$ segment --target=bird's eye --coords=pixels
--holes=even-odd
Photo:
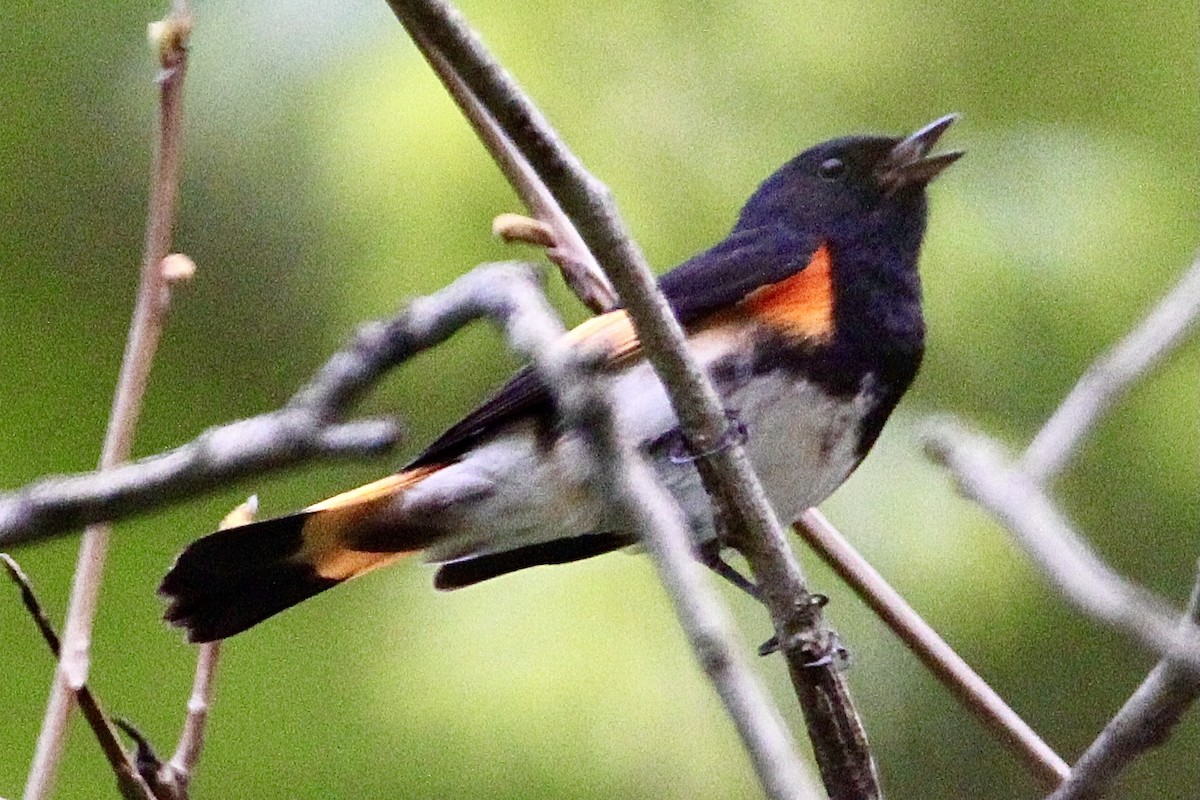
[[[821,178],[828,180],[834,180],[841,176],[845,170],[845,166],[844,162],[836,158],[829,158],[824,161],[818,166],[817,173]]]

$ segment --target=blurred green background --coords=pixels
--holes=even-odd
[[[650,260],[663,269],[721,237],[756,183],[805,145],[851,131],[905,132],[949,110],[966,114],[947,141],[970,155],[937,183],[923,264],[931,336],[925,369],[874,453],[825,509],[871,560],[1065,758],[1077,756],[1153,663],[1128,640],[1071,612],[991,520],[954,494],[944,476],[920,457],[915,431],[930,412],[955,411],[1016,446],[1027,440],[1093,356],[1129,327],[1190,260],[1198,228],[1197,5],[1193,2],[1095,3],[857,0],[830,3],[562,2],[504,3],[466,0],[463,9],[588,165],[609,184]],[[531,571],[450,595],[433,592],[430,569],[414,561],[330,593],[228,643],[209,738],[194,797],[752,798],[760,795],[734,733],[690,655],[646,558],[615,555],[576,566]],[[138,436],[140,455],[181,443],[211,424],[267,410],[283,401],[359,321],[384,315],[481,261],[517,256],[488,236],[492,215],[520,207],[380,0],[230,2],[198,2],[188,89],[186,163],[178,244],[200,264],[195,282],[178,293]],[[43,474],[91,468],[97,457],[132,302],[140,253],[155,93],[144,25],[164,12],[158,3],[15,2],[0,28],[0,486],[14,488]],[[193,654],[161,621],[154,588],[175,552],[252,491],[266,514],[284,512],[388,471],[501,381],[514,362],[482,326],[403,369],[371,397],[366,410],[402,413],[412,437],[388,463],[339,465],[262,479],[118,528],[96,631],[93,685],[111,710],[136,720],[164,752],[173,748],[190,684]],[[1198,546],[1197,347],[1193,342],[1107,418],[1058,487],[1064,507],[1118,569],[1180,603],[1190,587]],[[891,798],[1027,798],[1037,792],[1017,763],[950,699],[845,588],[806,552],[804,560],[856,659],[850,675]],[[52,664],[13,591],[0,593],[0,796],[19,797],[45,702]],[[1200,784],[1200,728],[1193,713],[1169,747],[1139,762],[1122,783],[1123,798],[1190,798]],[[57,619],[64,609],[78,536],[16,551]],[[95,743],[75,724],[59,784],[59,798],[115,797]],[[803,728],[778,659],[757,662],[794,730]],[[729,592],[748,650],[770,634],[763,613]],[[583,315],[557,284],[554,293],[569,320]]]

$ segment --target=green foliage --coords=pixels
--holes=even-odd
[[[932,6],[887,0],[806,3],[476,3],[463,8],[580,154],[611,187],[651,260],[664,268],[719,238],[756,182],[805,145],[842,132],[909,130],[948,110],[966,113],[949,140],[970,154],[936,185],[924,267],[931,334],[926,370],[875,454],[826,508],[832,519],[1068,760],[1086,745],[1151,664],[1125,640],[1070,613],[990,520],[959,498],[917,452],[914,426],[929,411],[959,411],[1016,445],[1027,440],[1088,362],[1133,323],[1190,259],[1197,227],[1196,4],[1178,2],[1066,4],[957,0]],[[537,570],[448,596],[432,592],[429,569],[410,563],[333,592],[229,643],[195,797],[758,797],[752,775],[644,560],[613,555],[582,566]],[[381,1],[347,3],[199,3],[187,100],[188,133],[179,246],[200,264],[196,280],[178,294],[136,448],[142,454],[184,441],[210,424],[278,405],[360,320],[383,315],[481,261],[515,255],[488,237],[490,217],[518,204]],[[0,485],[12,488],[41,474],[90,468],[98,452],[137,278],[154,93],[143,25],[164,11],[158,4],[8,4],[0,31],[0,331]],[[1196,345],[1190,346],[1102,425],[1060,487],[1065,506],[1118,568],[1178,601],[1186,595],[1197,550]],[[154,587],[175,552],[253,490],[268,514],[293,508],[386,471],[390,463],[323,468],[257,482],[118,529],[96,634],[93,686],[113,711],[133,718],[166,751],[177,734],[190,681],[192,655],[160,622]],[[856,658],[851,675],[891,798],[1030,797],[1036,792],[1007,754],[952,702],[832,575],[805,558]],[[405,415],[413,451],[502,380],[512,364],[490,331],[479,329],[403,369],[368,404]],[[13,594],[0,597],[0,796],[19,795],[51,676],[51,662]],[[1122,797],[1185,797],[1200,782],[1195,715],[1167,751],[1135,767]],[[64,607],[77,542],[72,538],[17,551],[57,618]],[[80,724],[70,740],[58,798],[103,798],[112,780]],[[795,730],[803,729],[778,663],[760,663]],[[769,634],[762,613],[732,596],[749,647]],[[571,320],[582,313],[556,289]]]

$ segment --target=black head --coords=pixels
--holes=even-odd
[[[953,114],[940,118],[907,137],[855,136],[831,140],[804,151],[767,179],[744,206],[735,229],[745,229],[781,223],[802,231],[808,237],[838,245],[881,236],[912,242],[914,258],[926,222],[925,185],[963,154],[957,151],[936,155],[928,155],[942,134],[958,116]]]

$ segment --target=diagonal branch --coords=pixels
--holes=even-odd
[[[1006,458],[991,440],[967,430],[956,422],[942,422],[927,433],[926,447],[930,457],[950,468],[962,491],[999,519],[1064,596],[1081,611],[1120,630],[1193,673],[1200,671],[1200,625],[1178,625],[1178,615],[1164,601],[1124,578],[1104,562],[1077,533],[1037,482]]]
[[[975,715],[991,732],[1020,757],[1043,785],[1053,788],[1068,776],[1071,768],[1037,734],[937,633],[840,534],[817,509],[809,509],[794,527],[795,531],[821,556],[966,709]]]
[[[527,356],[555,393],[556,405],[568,425],[574,427],[585,443],[599,490],[614,515],[619,529],[636,532],[651,553],[685,632],[734,721],[769,798],[795,798],[812,794],[807,773],[800,762],[786,726],[743,657],[734,636],[731,621],[704,578],[691,550],[689,535],[680,510],[627,442],[622,442],[616,434],[612,411],[590,355],[565,348],[560,324],[541,293],[533,293],[523,305],[523,312],[502,323],[512,347]]]
[[[127,800],[155,800],[153,794],[122,745],[115,729],[88,685],[84,684],[77,690],[76,697],[82,713],[98,742],[104,755],[116,777],[119,791]],[[23,603],[54,657],[59,658],[61,642],[33,589],[32,583],[16,561],[7,554],[0,552],[0,558],[10,578],[20,589]]]
[[[559,266],[566,281],[577,297],[597,314],[614,309],[618,303],[616,292],[572,223],[536,172],[478,100],[439,49],[419,30],[410,30],[413,40],[477,134],[513,188],[533,215],[549,228],[552,240],[547,249],[547,256]]]
[[[1027,475],[1044,482],[1061,471],[1085,435],[1101,416],[1119,400],[1132,384],[1155,366],[1186,338],[1200,317],[1200,256],[1197,257],[1178,283],[1166,294],[1135,329],[1088,368],[1082,377],[1030,444],[1021,459],[1021,466]]]
[[[1146,751],[1166,741],[1186,710],[1200,697],[1200,673],[1185,669],[1170,658],[1163,658],[1075,764],[1069,779],[1050,796],[1049,800],[1095,800],[1101,797],[1121,772]],[[1180,632],[1195,631],[1200,624],[1200,575],[1191,593],[1188,609],[1180,622]]]
[[[713,453],[697,462],[732,536],[728,543],[743,553],[755,575],[773,619],[798,697],[804,710],[826,786],[835,798],[878,796],[877,780],[860,723],[834,665],[828,659],[832,638],[810,597],[785,535],[740,444],[721,448],[729,423],[715,391],[687,353],[683,332],[658,289],[645,258],[630,237],[606,187],[585,169],[506,70],[500,66],[454,7],[442,0],[388,0],[399,20],[422,47],[436,49],[542,180],[606,272],[629,313],[648,358],[665,385],[684,432],[696,452]]]
[[[1197,611],[1199,580],[1188,612],[1182,619],[1161,599],[1132,583],[1108,566],[1071,526],[1042,487],[1063,469],[1088,431],[1125,392],[1186,338],[1200,316],[1200,255],[1180,280],[1132,332],[1090,367],[1015,464],[1003,455],[996,443],[951,421],[932,426],[925,439],[928,455],[951,469],[962,491],[989,511],[1011,531],[1053,584],[1079,610],[1125,632],[1162,656],[1160,663],[1075,766],[1068,780],[1052,795],[1053,800],[1098,797],[1139,754],[1165,740],[1183,712],[1200,694],[1200,618]]]
[[[389,370],[421,351],[441,343],[469,322],[495,313],[504,304],[509,286],[536,283],[534,268],[512,262],[481,266],[434,294],[417,300],[394,318],[363,324],[345,347],[333,355],[281,410],[210,429],[179,448],[105,471],[44,479],[0,498],[0,544],[9,545],[64,533],[85,522],[129,517],[225,485],[238,478],[290,466],[317,458],[376,455],[390,448],[399,436],[395,423],[386,420],[338,421]]]

